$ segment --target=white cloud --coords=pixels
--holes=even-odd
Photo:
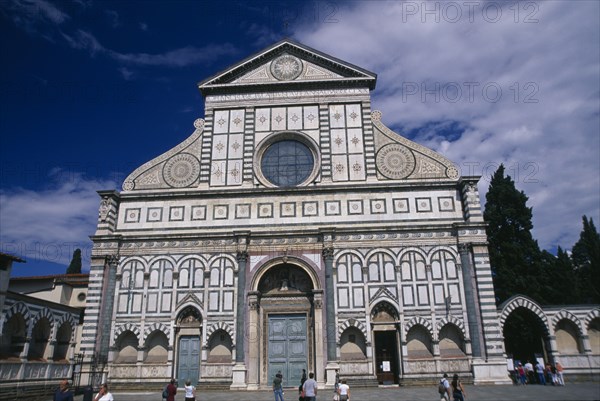
[[[384,122],[401,134],[411,133],[411,139],[437,150],[458,164],[464,174],[473,173],[484,175],[480,183],[483,198],[488,186],[489,177],[500,163],[505,163],[507,173],[515,179],[517,187],[529,196],[534,215],[534,235],[544,249],[559,245],[569,248],[577,241],[581,227],[581,217],[584,213],[598,221],[600,212],[600,122],[599,118],[600,102],[599,62],[600,34],[597,17],[600,3],[556,1],[548,2],[356,2],[347,7],[337,2],[336,23],[318,22],[296,26],[295,36],[300,42],[379,74],[377,87],[373,94],[372,108],[382,110]],[[448,138],[448,125],[456,127]]]
[[[108,55],[121,63],[151,66],[182,67],[194,64],[207,64],[220,57],[238,53],[233,45],[226,43],[221,45],[210,44],[201,48],[190,46],[155,54],[141,53],[121,53],[111,50],[107,50]]]
[[[222,44],[209,44],[201,48],[189,46],[160,53],[151,54],[145,53],[123,53],[104,47],[96,37],[92,33],[82,30],[77,30],[74,34],[70,35],[62,32],[62,36],[69,46],[75,49],[87,51],[93,56],[100,54],[105,55],[123,64],[131,65],[150,66],[183,67],[190,65],[208,64],[220,57],[237,53],[237,49],[232,45],[228,43]]]
[[[121,67],[118,69],[124,79],[127,80],[127,81],[132,79],[135,74],[134,72],[129,69],[125,67]]]
[[[102,188],[116,188],[116,182],[86,178],[80,173],[56,169],[50,175],[50,185],[43,190],[13,189],[9,191],[0,190],[0,241],[1,247],[0,251],[21,256],[27,259],[37,259],[68,265],[75,248],[82,248],[84,259],[89,258],[91,243],[88,237],[95,232],[96,220],[100,199],[96,191]]]
[[[39,34],[52,42],[52,35],[48,33],[47,25],[53,26],[58,26],[70,19],[69,15],[63,11],[54,4],[44,0],[5,0],[0,2],[0,13],[7,14],[15,24],[31,34]]]

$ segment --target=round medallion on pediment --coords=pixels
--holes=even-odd
[[[204,119],[200,118],[199,118],[194,121],[194,127],[197,129],[202,129],[204,127],[205,121]]]
[[[377,154],[376,159],[377,168],[381,174],[390,179],[402,179],[407,177],[413,172],[416,163],[413,153],[407,148],[399,144],[390,144],[381,148]]]
[[[382,116],[382,113],[380,111],[374,110],[376,111],[372,111],[371,115],[371,119],[374,121],[380,121]]]
[[[299,58],[289,55],[283,55],[272,61],[270,70],[273,76],[277,79],[283,81],[293,80],[297,78],[302,71],[303,67],[302,62]]]
[[[458,169],[454,166],[448,166],[446,170],[446,174],[448,178],[455,179],[459,177],[459,173]]]
[[[131,180],[127,180],[123,182],[122,189],[125,191],[129,191],[133,190],[135,186],[133,181]]]
[[[186,187],[193,183],[198,177],[200,169],[200,163],[196,157],[188,153],[182,153],[174,156],[167,161],[163,170],[163,176],[166,183],[171,186],[177,188],[181,188]]]

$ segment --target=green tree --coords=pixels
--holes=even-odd
[[[486,199],[484,218],[488,224],[487,231],[489,245],[490,261],[494,275],[493,279],[498,303],[503,302],[511,296],[517,294],[527,295],[539,302],[544,303],[546,298],[542,284],[541,252],[537,243],[532,236],[532,208],[526,206],[528,198],[523,191],[518,191],[512,178],[504,175],[505,167],[501,165],[492,177]]]
[[[73,253],[72,259],[66,271],[67,274],[77,274],[81,273],[82,264],[81,257],[81,251],[78,247]]]
[[[578,285],[571,260],[568,254],[559,245],[556,256],[545,250],[541,252],[542,258],[541,257],[542,272],[539,281],[546,303],[558,305],[571,304],[579,302],[579,295]]]
[[[572,255],[571,257],[579,285],[580,295],[579,302],[590,303],[600,303],[600,289],[597,284],[600,283],[600,236],[593,223],[593,219],[588,219],[585,215],[582,217],[583,223],[583,227],[579,239],[572,249]]]

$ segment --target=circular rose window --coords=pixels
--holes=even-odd
[[[259,180],[268,186],[275,187],[292,187],[304,185],[313,180],[316,176],[318,172],[317,166],[318,164],[316,146],[311,139],[300,133],[290,132],[284,132],[272,136],[258,146],[256,157],[255,171]]]

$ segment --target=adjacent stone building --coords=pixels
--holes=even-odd
[[[30,277],[17,277],[3,282],[7,287],[3,309],[0,310],[0,400],[35,399],[51,393],[61,379],[73,379],[76,385],[80,385],[81,359],[78,355],[81,336],[81,325],[88,284],[88,274],[65,274]],[[15,261],[24,262],[20,259],[14,258]]]
[[[205,99],[205,119],[196,119],[192,135],[172,149],[136,169],[123,183],[123,191],[102,191],[97,231],[94,236],[89,289],[81,348],[85,355],[108,361],[108,379],[115,385],[161,385],[170,378],[236,389],[268,388],[275,371],[282,370],[285,385],[298,385],[302,369],[314,372],[320,385],[333,385],[336,372],[354,382],[391,384],[438,378],[441,372],[455,372],[477,383],[508,383],[501,326],[495,300],[476,176],[462,176],[449,159],[386,128],[381,113],[371,109],[371,91],[375,89],[376,74],[286,39],[198,84]]]

